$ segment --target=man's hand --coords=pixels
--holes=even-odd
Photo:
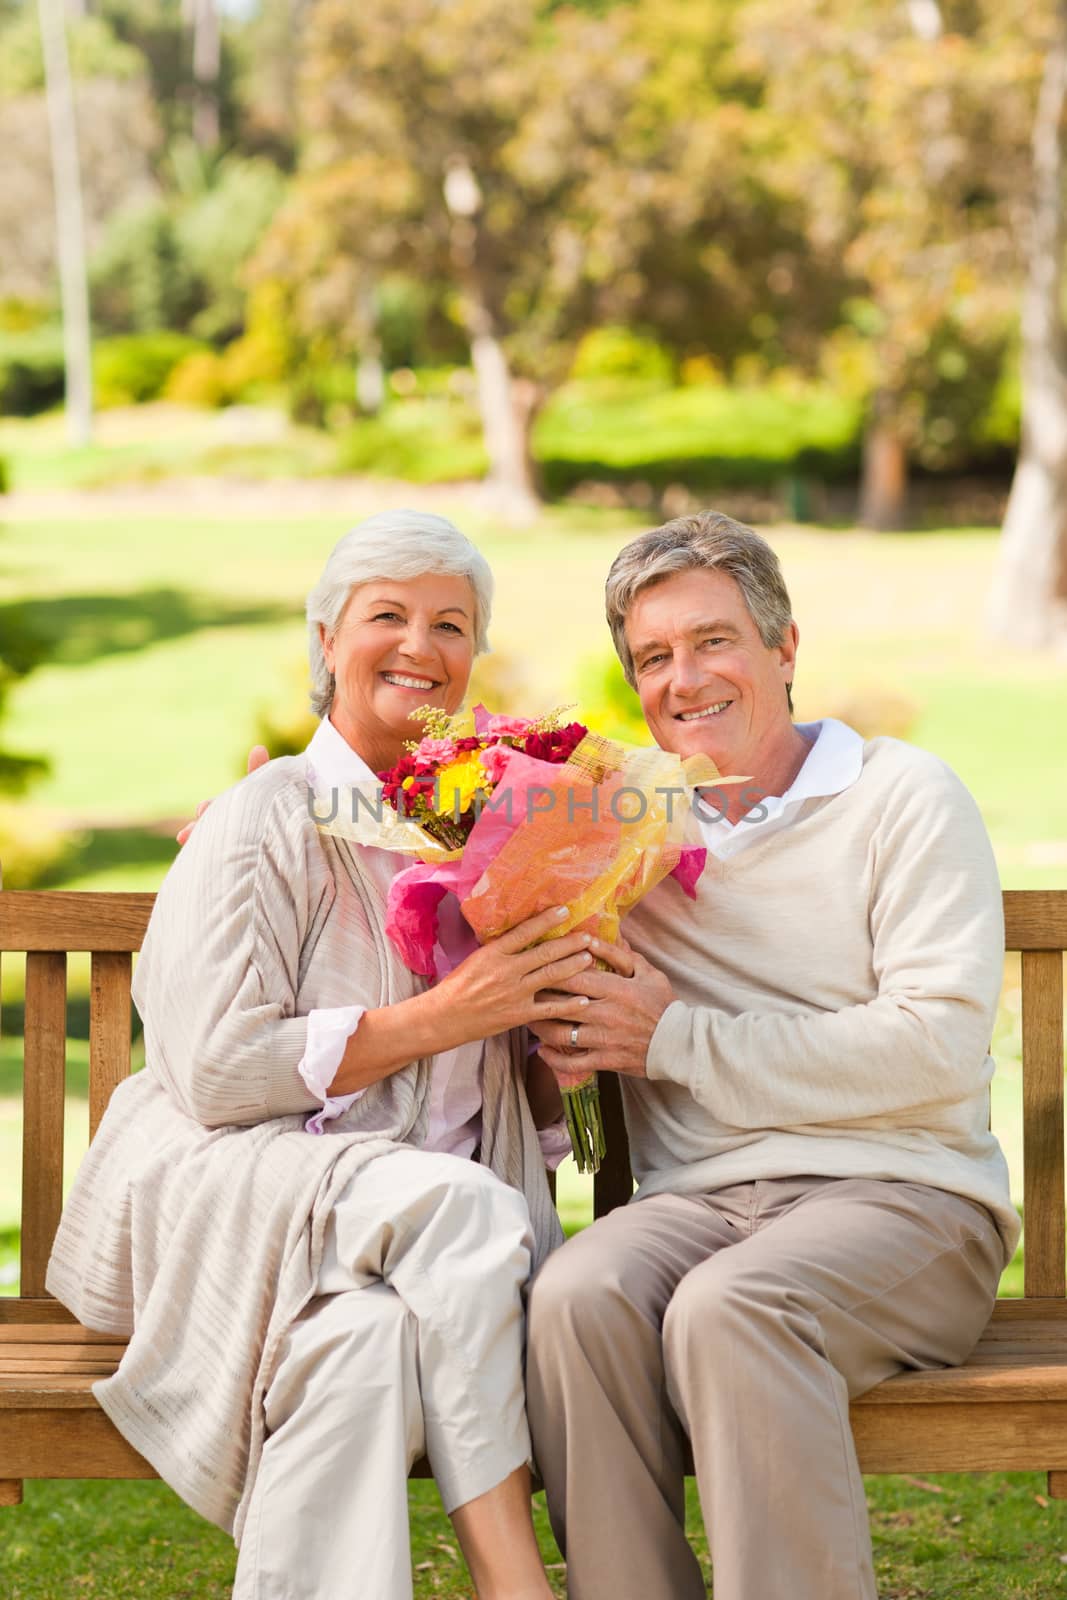
[[[580,972],[559,985],[561,991],[588,998],[588,1005],[575,1008],[574,1022],[537,1023],[531,1028],[540,1041],[539,1055],[565,1082],[574,1080],[576,1072],[612,1071],[640,1077],[647,1076],[647,1052],[659,1019],[675,998],[669,979],[622,940],[612,945],[594,940],[589,949],[596,958],[609,963],[613,970]],[[578,1028],[577,1046],[571,1046],[572,1025]]]
[[[200,802],[197,806],[194,819],[184,825],[175,836],[180,847],[186,843],[196,825],[197,821],[211,804],[211,800],[207,799]],[[268,749],[260,744],[252,747],[248,757],[247,770],[249,775],[268,762],[270,758]]]

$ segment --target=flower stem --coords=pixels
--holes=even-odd
[[[565,1119],[578,1172],[595,1174],[599,1169],[606,1151],[598,1085],[594,1076],[579,1085],[562,1091]]]

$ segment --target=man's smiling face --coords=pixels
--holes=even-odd
[[[735,579],[715,569],[695,568],[670,576],[638,592],[626,617],[625,630],[635,667],[636,683],[646,721],[657,744],[684,757],[699,753],[710,756],[723,774],[760,774],[794,738],[785,685],[793,680],[798,632],[792,623],[781,644],[771,648],[764,645]]]

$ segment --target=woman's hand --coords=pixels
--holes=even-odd
[[[212,799],[205,799],[198,804],[194,818],[184,825],[175,836],[179,846],[184,845],[194,830],[196,823],[210,805]],[[250,774],[271,760],[266,746],[254,745],[249,753],[246,771]]]
[[[410,998],[365,1012],[356,1031],[351,1035],[329,1093],[340,1096],[369,1086],[419,1058],[433,1056],[467,1042],[483,1039],[517,1026],[568,1016],[590,1003],[561,990],[563,984],[587,971],[592,963],[589,934],[575,932],[535,945],[567,915],[566,908],[553,908],[530,919],[472,953],[438,984]]]
[[[590,1001],[562,991],[563,984],[592,968],[591,935],[576,931],[551,940],[545,938],[568,912],[565,908],[553,908],[528,919],[471,954],[429,992],[442,1036],[437,1051],[466,1041],[487,1037],[513,1027],[567,1017]]]

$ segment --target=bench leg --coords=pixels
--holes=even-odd
[[[23,1499],[23,1484],[21,1480],[0,1480],[0,1507],[12,1506],[21,1503]]]
[[[1067,1499],[1067,1471],[1048,1471],[1048,1494],[1050,1498],[1059,1499]]]

